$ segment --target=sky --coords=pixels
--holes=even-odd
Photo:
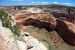
[[[70,6],[75,6],[75,0],[0,0],[0,6],[7,6],[20,5],[40,5],[53,4],[58,4]]]

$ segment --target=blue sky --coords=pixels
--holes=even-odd
[[[40,4],[38,5],[45,4],[59,4],[71,6],[75,6],[75,0],[0,0],[0,6],[6,6],[19,5],[33,5]]]

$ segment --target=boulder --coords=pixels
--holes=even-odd
[[[75,46],[75,24],[72,23],[68,21],[62,20],[57,20],[57,24],[56,29],[59,34],[64,40],[64,41],[70,45]]]

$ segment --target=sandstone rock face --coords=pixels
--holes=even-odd
[[[1,45],[0,50],[18,50],[18,47],[13,34],[8,28],[0,27],[0,37],[1,35],[0,40],[0,47]]]
[[[19,25],[22,29],[22,26],[29,25],[35,26],[38,27],[46,28],[47,29],[48,27],[48,30],[54,30],[56,26],[56,19],[52,14],[44,13],[27,13],[29,14],[23,13],[18,13],[20,14],[16,14],[16,21],[17,25]]]
[[[58,31],[59,35],[61,35],[64,40],[65,41],[67,41],[65,42],[71,45],[74,45],[75,47],[75,24],[72,23],[64,20],[57,20],[57,24],[56,29]]]
[[[0,33],[0,50],[8,50],[7,46],[6,46],[3,38]]]

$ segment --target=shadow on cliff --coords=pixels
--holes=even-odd
[[[57,23],[56,30],[58,33],[66,43],[72,46],[75,46],[75,32],[71,29],[69,29],[70,26],[71,28],[72,24],[71,25],[66,23],[65,22],[61,20],[57,20]]]
[[[51,27],[54,27],[49,24],[51,23],[46,22],[42,22],[36,19],[29,18],[31,19],[24,20],[26,21],[22,24],[28,26],[29,25],[40,28],[40,29],[43,28],[44,28],[48,31],[52,31],[54,29]]]

